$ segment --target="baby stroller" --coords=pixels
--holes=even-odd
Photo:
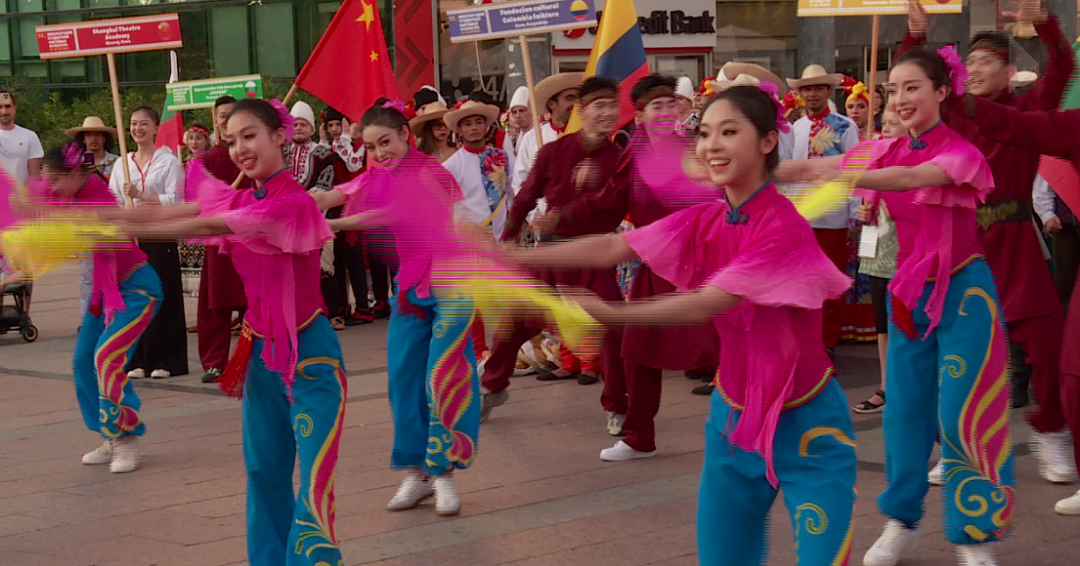
[[[38,337],[38,329],[33,325],[26,307],[29,300],[31,288],[27,282],[5,286],[0,292],[0,330],[0,334],[5,334],[11,331],[19,331],[25,342],[34,342]],[[10,295],[14,298],[14,305],[8,304],[3,298]]]

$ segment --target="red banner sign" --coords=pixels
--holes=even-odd
[[[160,15],[37,26],[36,32],[41,59],[80,57],[110,53],[119,53],[182,48],[182,43],[178,13]]]

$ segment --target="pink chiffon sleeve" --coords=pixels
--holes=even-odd
[[[704,204],[685,209],[670,215],[648,225],[622,233],[622,236],[631,248],[652,271],[682,291],[690,290],[700,286],[704,278],[702,267],[704,247],[698,244],[699,239],[704,239],[704,235],[699,233],[699,219],[714,205]],[[722,219],[722,215],[717,214],[717,220]]]
[[[291,254],[303,255],[320,249],[333,235],[324,217],[309,194],[297,191],[293,193],[278,195],[271,199],[259,200],[243,207],[220,215],[233,233],[226,238],[234,243],[240,244],[262,255]]]
[[[994,188],[993,176],[985,159],[974,147],[970,146],[938,154],[929,161],[941,168],[952,181],[952,185],[922,188],[915,195],[915,202],[919,204],[975,209],[979,203],[984,202],[987,196]]]
[[[776,233],[757,243],[740,249],[736,257],[708,277],[703,284],[716,287],[756,305],[775,307],[787,306],[808,309],[820,309],[825,300],[839,298],[852,284],[852,280],[837,269],[820,248],[809,230],[796,229],[783,233]]]
[[[201,157],[190,161],[186,171],[184,192],[187,202],[195,202],[199,204],[200,216],[219,216],[226,212],[239,208],[246,191],[237,190],[225,182],[213,176],[206,168]]]

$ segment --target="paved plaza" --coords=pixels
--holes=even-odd
[[[689,394],[695,383],[670,372],[657,425],[659,452],[654,459],[622,463],[601,463],[597,452],[612,443],[599,402],[600,385],[582,387],[573,382],[542,383],[529,376],[512,380],[510,400],[483,426],[476,466],[455,476],[463,500],[460,518],[439,518],[430,504],[399,514],[383,510],[401,478],[388,468],[393,425],[386,396],[385,321],[340,332],[348,371],[349,393],[337,480],[337,533],[347,565],[411,566],[512,564],[516,566],[696,566],[694,515],[707,399]],[[128,475],[109,474],[107,466],[81,466],[80,456],[101,442],[81,424],[69,370],[78,322],[77,271],[70,268],[37,284],[32,311],[42,337],[31,345],[12,333],[0,339],[0,566],[216,566],[245,564],[245,479],[241,448],[241,403],[219,396],[215,386],[201,384],[194,335],[188,337],[192,375],[137,383],[147,427],[140,470]],[[1053,513],[1053,503],[1078,488],[1042,483],[1025,443],[1029,428],[1013,415],[1019,495],[1015,536],[997,548],[1002,566],[1080,565],[1080,517],[1059,517]],[[852,564],[857,564],[884,524],[873,501],[885,484],[881,415],[857,416],[859,479]],[[840,379],[852,403],[865,398],[877,388],[876,348],[867,345],[841,347]],[[940,489],[931,490],[922,547],[906,565],[955,565],[955,553],[941,535]],[[794,546],[786,510],[779,498],[774,509],[770,565],[794,565]],[[188,318],[194,321],[194,303],[189,301]]]

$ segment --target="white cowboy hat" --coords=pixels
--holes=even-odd
[[[801,78],[797,79],[787,79],[788,86],[792,89],[799,89],[803,87],[821,85],[836,88],[842,84],[843,80],[843,75],[836,73],[828,73],[823,66],[817,64],[813,64],[806,67],[803,72]]]
[[[584,79],[584,73],[558,73],[544,79],[535,85],[533,94],[535,98],[539,112],[542,113],[547,112],[547,102],[551,99],[564,91],[579,88]]]
[[[444,121],[451,131],[457,131],[460,121],[470,116],[475,116],[477,115],[485,117],[489,126],[497,120],[500,114],[499,108],[482,102],[470,99],[465,101],[460,107],[446,113],[443,118]]]
[[[82,126],[65,130],[65,135],[69,137],[74,137],[80,133],[93,132],[98,132],[108,134],[114,139],[117,137],[117,129],[106,126],[101,118],[96,116],[87,116],[83,121]]]
[[[408,122],[411,130],[414,135],[418,136],[422,134],[424,125],[429,121],[440,120],[447,114],[448,109],[443,101],[437,101],[425,105],[417,109],[417,115]]]

